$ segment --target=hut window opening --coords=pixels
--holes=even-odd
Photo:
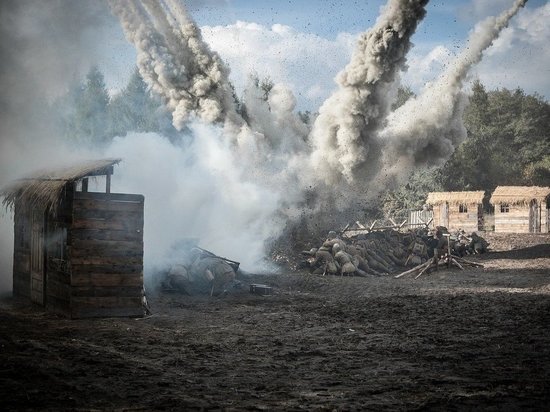
[[[500,212],[503,213],[508,213],[510,212],[510,208],[509,204],[505,203],[501,203],[500,206]]]
[[[467,213],[468,211],[467,205],[463,204],[460,204],[459,207],[459,213]]]

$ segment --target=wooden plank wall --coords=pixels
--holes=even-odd
[[[448,223],[447,228],[450,230],[455,230],[462,229],[466,232],[469,233],[480,230],[478,223],[482,217],[481,205],[474,203],[467,204],[467,213],[460,213],[459,204],[449,204],[448,209]],[[442,209],[440,205],[433,205],[434,226],[440,226],[444,225],[445,220],[441,213]]]
[[[22,296],[30,299],[30,286],[31,282],[30,273],[30,239],[31,235],[30,214],[30,210],[24,208],[20,206],[16,205],[15,209],[14,224],[14,248],[13,271],[13,294],[16,296]]]
[[[500,205],[496,204],[495,207],[495,232],[512,233],[529,233],[529,205],[509,205],[509,212],[501,212]]]
[[[72,222],[72,205],[74,193],[74,187],[71,183],[65,186],[63,197],[59,205],[55,216],[48,216],[46,228],[46,307],[48,310],[66,315],[70,315],[70,270],[68,262],[67,249],[67,238],[66,234]]]
[[[550,211],[548,208],[548,202],[544,200],[541,204],[541,232],[544,233],[549,233],[550,231]]]
[[[510,233],[530,233],[530,208],[528,204],[509,205],[509,212],[501,212],[499,203],[495,207],[495,232]],[[540,209],[540,231],[543,233],[549,233],[548,222],[548,211],[546,202],[543,202],[536,207]]]
[[[71,314],[72,318],[107,316],[142,316],[143,268],[143,249],[144,199],[142,195],[91,193],[76,192],[73,205],[73,221],[68,236],[68,251],[71,267]]]
[[[470,203],[466,205],[467,207],[467,212],[461,214],[460,210],[459,205],[449,205],[449,230],[456,230],[461,229],[468,233],[474,232],[479,230],[480,208],[482,206],[475,203]]]

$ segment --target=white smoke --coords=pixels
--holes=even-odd
[[[428,0],[390,0],[373,28],[361,35],[351,61],[337,77],[338,89],[320,108],[320,113],[314,125],[312,136],[314,151],[312,155],[312,164],[325,181],[339,181],[342,174],[349,183],[354,180],[355,169],[366,160],[371,139],[388,112],[391,101],[388,97],[390,90],[394,85],[398,72],[405,67],[407,53],[411,46],[410,39],[419,23],[426,13],[425,8]]]
[[[123,138],[116,138],[105,154],[109,157],[124,157],[123,162],[117,167],[113,176],[113,186],[117,191],[131,193],[142,193],[145,197],[144,253],[145,272],[148,277],[152,272],[152,268],[164,265],[177,256],[167,254],[174,243],[184,238],[196,238],[201,246],[223,256],[239,261],[246,270],[262,269],[265,240],[278,235],[283,226],[277,213],[280,203],[279,192],[252,182],[248,176],[247,165],[240,162],[230,149],[221,128],[193,122],[190,127],[189,143],[182,145],[174,145],[165,137],[151,133],[141,134],[130,134]]]
[[[141,75],[155,93],[161,96],[173,113],[173,124],[180,131],[195,116],[208,123],[219,122],[227,122],[227,126],[236,130],[243,124],[236,112],[228,79],[229,71],[223,63],[217,53],[212,52],[203,40],[199,29],[187,14],[182,4],[175,0],[143,0],[109,0],[113,12],[119,19],[128,40],[135,46],[138,53],[138,67]]]
[[[375,179],[383,188],[393,179],[402,180],[415,168],[430,165],[440,165],[448,159],[457,147],[466,137],[466,131],[462,122],[462,115],[467,102],[467,97],[462,91],[464,81],[470,69],[481,60],[483,53],[492,43],[506,26],[510,20],[526,2],[526,0],[516,0],[512,7],[497,17],[490,17],[478,24],[470,35],[465,48],[439,77],[436,81],[428,85],[418,97],[409,99],[405,104],[389,115],[387,125],[379,134],[380,146],[382,150],[382,170]]]

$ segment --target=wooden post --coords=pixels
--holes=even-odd
[[[447,257],[448,255],[447,264],[448,268],[452,267],[451,266],[451,258],[450,241],[450,234],[443,234],[447,239]]]
[[[82,192],[88,192],[88,178],[83,178],[82,181]]]
[[[109,172],[106,176],[106,192],[107,194],[111,193],[111,175]]]

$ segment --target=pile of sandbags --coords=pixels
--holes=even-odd
[[[328,236],[321,246],[300,253],[308,259],[302,263],[301,267],[307,267],[315,274],[327,274],[352,276],[383,275],[400,272],[406,267],[415,267],[425,263],[434,257],[434,252],[440,253],[446,253],[448,249],[447,242],[449,242],[451,254],[458,256],[471,253],[482,253],[487,250],[488,242],[474,233],[471,238],[450,236],[446,227],[438,227],[434,230],[421,228],[404,231],[392,230],[374,231],[361,234],[348,238],[344,238],[333,231],[329,232]]]
[[[398,232],[394,231],[382,232],[375,232],[344,240],[332,231],[321,246],[301,253],[309,257],[306,266],[310,267],[314,274],[328,274],[354,276],[361,276],[374,275],[379,276],[395,272],[399,266],[404,266],[408,255],[407,249],[400,240]]]

